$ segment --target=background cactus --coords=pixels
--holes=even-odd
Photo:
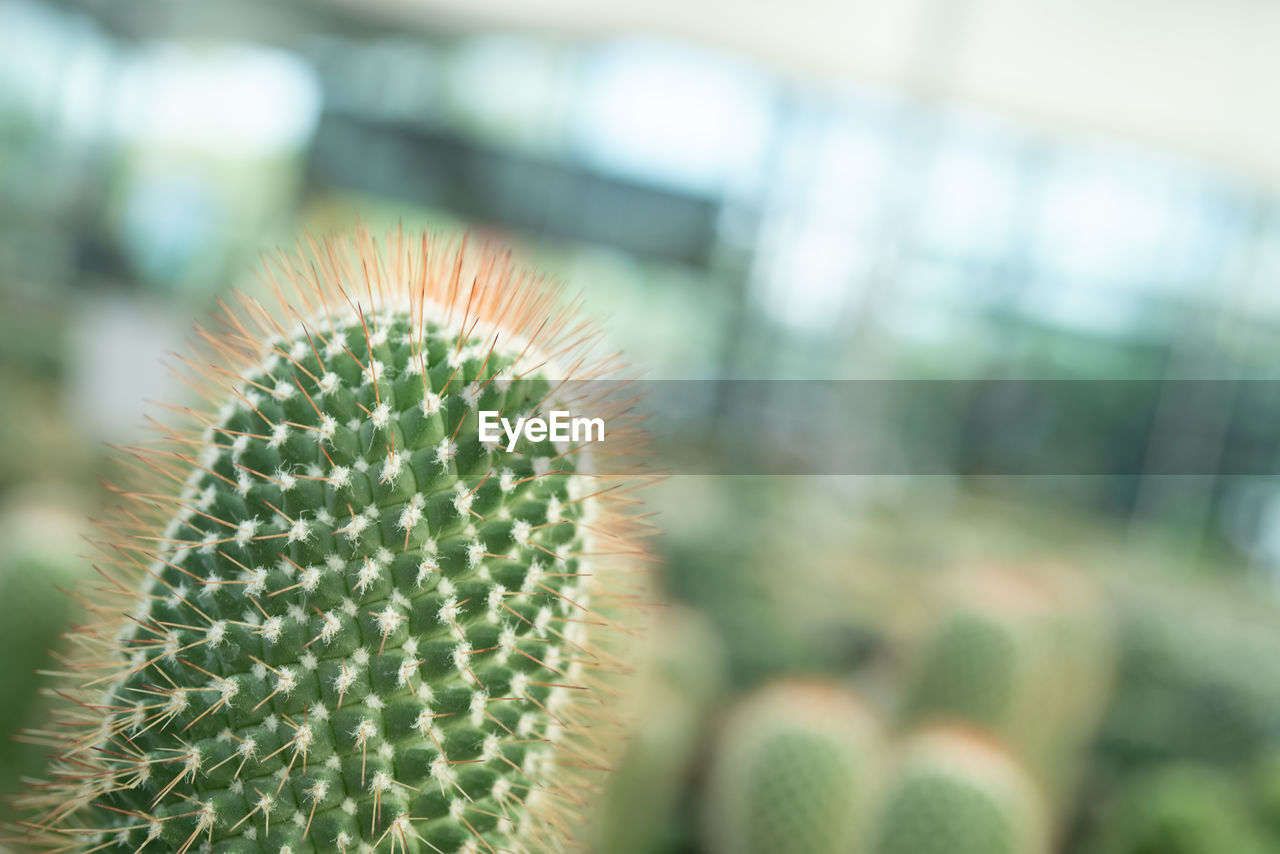
[[[1041,797],[1008,752],[984,737],[959,729],[930,730],[914,738],[906,747],[877,823],[873,854],[1041,854],[1048,851],[1048,834]]]
[[[918,665],[905,696],[903,718],[911,724],[937,720],[961,722],[995,736],[1012,736],[1043,712],[1038,682],[1052,650],[1046,644],[1042,625],[1048,605],[1030,572],[1000,570],[986,567],[954,572],[943,587],[939,612],[923,636]]]
[[[599,815],[600,829],[594,838],[593,850],[614,854],[653,854],[671,847],[689,822],[689,802],[679,803],[680,796],[704,751],[700,745],[727,683],[725,655],[721,641],[704,616],[677,605],[665,610],[652,626],[648,659],[634,698],[626,747],[609,781],[605,800]]]
[[[709,850],[721,854],[839,854],[856,850],[866,831],[866,820],[879,777],[883,735],[877,721],[860,701],[833,684],[786,679],[770,685],[738,704],[720,734],[706,786],[706,825]]]
[[[152,483],[120,490],[120,515],[107,525],[94,623],[79,635],[60,690],[74,701],[40,736],[57,744],[58,759],[26,799],[28,843],[54,850],[273,852],[394,850],[444,852],[562,850],[612,748],[616,681],[630,668],[615,654],[640,587],[628,586],[613,556],[635,554],[627,481],[602,483],[584,472],[574,445],[524,441],[510,454],[478,441],[476,409],[495,409],[512,418],[541,410],[563,379],[595,377],[609,365],[589,361],[590,327],[557,308],[557,294],[514,272],[507,259],[393,236],[385,252],[364,236],[317,246],[276,270],[278,309],[245,299],[223,334],[200,333],[214,352],[210,365],[194,362],[212,408],[189,413],[195,429],[165,428],[165,442],[131,456]],[[610,420],[611,440],[625,424]]]
[[[1108,695],[1113,667],[1111,612],[1099,590],[1083,575],[1055,567],[1032,566],[1013,569],[986,567],[957,570],[944,586],[937,620],[924,634],[918,664],[906,687],[901,718],[908,727],[936,722],[957,723],[980,730],[1013,750],[1055,798],[1074,784],[1079,758],[1090,739]]]

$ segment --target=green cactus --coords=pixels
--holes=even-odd
[[[876,825],[873,854],[1041,854],[1049,849],[1040,795],[1006,751],[980,735],[956,729],[935,729],[917,736],[906,746]]]
[[[904,701],[903,720],[912,724],[934,721],[963,723],[995,735],[1007,736],[1029,716],[1036,701],[1035,688],[1045,652],[1038,628],[1047,606],[1029,573],[985,568],[956,570],[945,582],[940,615],[925,636],[920,660]]]
[[[679,797],[699,753],[699,744],[711,712],[727,684],[726,661],[722,642],[707,619],[696,612],[680,606],[669,606],[651,629],[653,643],[629,715],[626,748],[610,779],[592,849],[613,854],[648,854],[669,849],[681,823],[675,819]]]
[[[1096,578],[1068,567],[1047,566],[1035,568],[1038,580],[1046,595],[1049,610],[1039,625],[1045,657],[1035,687],[1040,700],[1022,731],[1022,749],[1028,766],[1037,776],[1052,804],[1065,808],[1079,785],[1085,761],[1096,740],[1100,724],[1116,684],[1118,635],[1115,608]]]
[[[1099,592],[1081,574],[1054,567],[1036,566],[1011,571],[992,567],[957,571],[949,581],[941,615],[926,637],[919,664],[905,697],[902,719],[908,727],[931,723],[956,723],[975,728],[1009,745],[1039,780],[1056,795],[1074,783],[1078,756],[1095,728],[1111,682],[1112,660],[1110,615]]]
[[[1006,623],[998,613],[968,610],[946,614],[930,638],[918,679],[912,687],[906,717],[912,721],[936,719],[964,721],[995,733],[1005,731],[1016,714],[1027,670],[1025,643],[1016,628]]]
[[[874,798],[883,738],[877,722],[862,703],[835,685],[797,680],[773,683],[740,703],[722,729],[707,783],[705,824],[709,850],[718,854],[847,854],[858,846],[865,830],[865,817]]]
[[[41,736],[58,745],[58,759],[25,800],[27,844],[49,850],[184,852],[414,851],[425,852],[560,851],[572,845],[574,822],[610,758],[617,682],[628,668],[616,655],[637,589],[609,582],[634,566],[631,480],[602,484],[579,468],[581,444],[522,439],[513,453],[480,440],[477,411],[499,410],[510,419],[544,410],[558,380],[588,377],[590,329],[569,313],[556,313],[557,293],[515,272],[504,258],[392,235],[385,250],[363,234],[304,250],[274,270],[279,310],[246,299],[224,334],[200,333],[214,351],[211,366],[199,365],[211,405],[189,433],[169,428],[164,446],[135,452],[137,467],[178,486],[120,489],[121,512],[105,537],[96,621],[78,636],[61,690],[74,702]]]

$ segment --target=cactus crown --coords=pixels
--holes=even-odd
[[[726,722],[708,782],[707,837],[709,849],[719,854],[744,854],[858,851],[871,795],[871,782],[879,771],[883,733],[878,721],[855,697],[832,685],[796,679],[772,683],[740,703]]]
[[[941,727],[919,733],[908,744],[883,806],[872,851],[878,854],[1042,854],[1050,849],[1041,795],[1004,748],[980,734],[956,727]]]
[[[613,365],[585,369],[590,328],[557,309],[558,293],[514,271],[505,258],[393,235],[384,251],[365,235],[306,250],[273,268],[278,308],[243,298],[225,333],[200,333],[215,353],[210,367],[194,362],[213,408],[189,431],[166,428],[162,445],[133,452],[134,466],[175,487],[119,489],[121,513],[107,526],[92,625],[77,633],[62,690],[72,701],[42,737],[56,748],[50,775],[25,798],[27,843],[50,850],[267,852],[404,850],[429,852],[556,851],[571,845],[567,816],[580,810],[609,746],[611,676],[623,669],[609,650],[630,597],[607,585],[610,555],[634,553],[635,523],[620,489],[582,472],[580,446],[522,440],[513,454],[479,441],[476,410],[492,408],[510,417],[538,412],[566,378],[588,378]]]

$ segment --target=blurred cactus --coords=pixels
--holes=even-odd
[[[732,677],[737,686],[751,685],[773,673],[795,671],[804,660],[803,643],[791,624],[791,613],[777,605],[771,590],[775,552],[774,521],[791,496],[749,485],[730,492],[721,492],[715,482],[704,478],[676,478],[660,487],[681,510],[667,527],[672,556],[664,582],[673,597],[705,612],[725,640]],[[742,518],[760,519],[760,524],[745,526],[734,538],[707,534],[727,530]],[[809,583],[805,573],[796,573],[797,586]]]
[[[962,723],[1008,744],[1055,795],[1073,783],[1079,757],[1096,724],[1110,689],[1113,665],[1111,616],[1104,597],[1084,576],[1066,569],[1035,566],[1022,569],[969,569],[956,571],[946,582],[941,611],[934,626],[926,631],[919,663],[904,696],[902,719],[910,727],[939,722]]]
[[[732,712],[719,737],[706,785],[705,821],[708,849],[716,854],[846,854],[856,849],[866,831],[866,819],[880,777],[883,736],[876,720],[861,702],[835,685],[797,680],[775,682],[742,701]]]
[[[913,738],[905,747],[876,823],[873,854],[1043,854],[1048,851],[1048,833],[1041,797],[1009,753],[984,736],[959,729],[932,729]]]
[[[943,615],[928,637],[918,676],[908,695],[905,717],[913,722],[937,719],[965,721],[993,733],[1002,733],[1012,728],[1019,716],[1028,714],[1027,705],[1036,699],[1030,690],[1035,666],[1026,659],[1035,657],[1024,627],[1017,623],[1017,615],[1006,614],[1001,603],[984,599],[971,603],[960,603],[956,609]]]
[[[609,854],[647,854],[668,849],[683,829],[676,810],[678,798],[701,752],[700,745],[712,709],[727,686],[725,654],[721,640],[705,618],[693,611],[676,605],[666,610],[652,627],[649,660],[633,696],[637,699],[630,715],[629,739],[623,756],[611,777],[600,817],[601,828],[593,848]]]
[[[592,376],[587,326],[555,311],[554,295],[515,273],[505,260],[395,237],[385,252],[364,235],[316,248],[283,268],[278,311],[247,300],[224,334],[204,336],[214,351],[204,374],[212,406],[193,432],[170,431],[168,447],[136,450],[142,468],[182,488],[176,496],[160,485],[120,490],[121,516],[108,526],[95,624],[72,638],[78,648],[62,688],[75,702],[38,735],[57,745],[58,758],[27,799],[29,844],[58,851],[366,851],[381,846],[406,852],[559,851],[572,845],[578,813],[614,749],[616,680],[632,669],[617,653],[638,588],[610,586],[613,554],[631,570],[636,552],[627,481],[610,488],[580,473],[573,444],[523,438],[513,454],[479,440],[476,409],[500,410],[509,418],[536,413],[554,397],[553,381]]]

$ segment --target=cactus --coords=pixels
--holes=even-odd
[[[1101,721],[1115,687],[1117,664],[1117,621],[1114,607],[1095,577],[1063,566],[1036,566],[1037,580],[1048,599],[1049,612],[1041,622],[1045,660],[1035,684],[1041,699],[1032,718],[1023,729],[1022,746],[1029,768],[1036,773],[1052,804],[1067,807],[1080,783],[1085,762],[1096,740]]]
[[[918,669],[906,694],[902,716],[905,724],[957,723],[980,730],[1006,743],[1053,794],[1060,794],[1075,781],[1077,760],[1095,727],[1110,685],[1112,665],[1110,616],[1099,593],[1081,574],[1056,567],[1037,566],[1018,570],[991,568],[957,571],[949,581],[942,614],[926,638]]]
[[[945,615],[929,639],[919,675],[909,696],[906,717],[913,722],[937,719],[963,721],[999,734],[1009,728],[1026,697],[1024,686],[1030,669],[1025,660],[1027,652],[1025,639],[997,613],[965,609]]]
[[[725,654],[721,640],[705,617],[680,605],[667,608],[651,629],[652,645],[635,694],[635,705],[630,712],[626,748],[611,777],[598,819],[600,825],[594,836],[593,850],[615,854],[648,854],[669,849],[680,830],[675,814],[680,794],[699,755],[699,745],[711,711],[727,685]]]
[[[612,364],[590,362],[591,328],[560,306],[558,292],[514,270],[504,257],[392,234],[383,246],[363,235],[306,246],[270,269],[279,307],[244,298],[222,333],[201,332],[211,363],[192,362],[212,407],[193,416],[195,429],[165,428],[163,445],[135,451],[131,459],[154,483],[118,491],[122,512],[106,528],[93,624],[71,638],[77,647],[59,689],[74,702],[40,737],[57,744],[58,758],[24,800],[26,845],[50,850],[179,852],[559,851],[571,846],[575,821],[612,752],[613,700],[627,667],[617,654],[638,594],[631,583],[638,526],[627,478],[602,484],[585,471],[579,445],[522,439],[513,454],[479,439],[477,410],[493,409],[512,419],[539,411],[563,379],[589,379]]]
[[[1046,652],[1040,630],[1047,603],[1028,572],[1004,571],[987,568],[956,570],[944,584],[942,610],[925,639],[919,665],[905,698],[904,719],[911,724],[935,721],[962,723],[998,736],[1009,736],[1030,717],[1038,715],[1036,683]]]
[[[919,734],[905,748],[878,821],[872,851],[876,854],[1041,854],[1049,849],[1040,796],[1007,752],[979,734],[951,728],[939,728]]]
[[[709,850],[722,854],[846,854],[859,846],[879,769],[882,737],[877,721],[858,700],[834,685],[802,680],[773,683],[741,702],[723,728],[707,783],[705,822]]]

